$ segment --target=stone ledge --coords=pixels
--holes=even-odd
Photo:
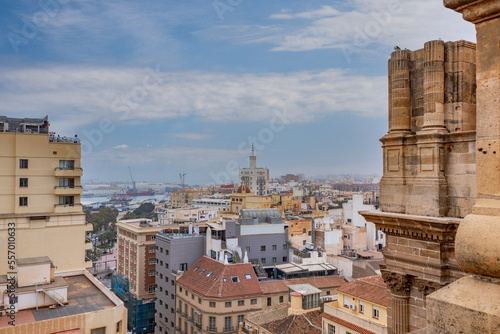
[[[491,283],[468,276],[462,278],[439,290],[427,296],[427,329],[429,333],[495,333],[500,327],[500,304],[497,302],[500,295],[500,284],[496,283]]]

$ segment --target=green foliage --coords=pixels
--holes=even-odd
[[[91,214],[88,221],[93,224],[93,232],[95,233],[103,229],[107,231],[113,228],[116,222],[116,218],[118,214],[117,211],[111,209],[107,207],[99,209],[99,212]]]
[[[131,211],[127,212],[121,219],[122,220],[135,219],[136,217],[135,213]]]
[[[135,215],[140,217],[141,215],[145,213],[148,214],[152,214],[152,213],[154,210],[155,206],[151,203],[147,202],[142,204],[136,209],[134,211]]]

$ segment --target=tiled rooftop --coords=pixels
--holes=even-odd
[[[387,306],[387,289],[381,275],[375,275],[367,277],[358,279],[354,281],[348,283],[337,289],[337,291],[362,299],[384,306]]]
[[[262,293],[259,283],[254,271],[251,263],[241,263],[224,265],[222,262],[212,259],[207,256],[203,256],[185,272],[178,278],[177,283],[199,294],[209,297],[219,297],[217,298],[244,296]]]
[[[289,334],[322,334],[322,322],[321,311],[317,310],[310,312],[296,315],[292,315],[263,324],[260,326],[266,329],[272,333]]]

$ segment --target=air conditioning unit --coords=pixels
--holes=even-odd
[[[355,310],[356,310],[356,305],[351,304],[350,307],[350,309]]]

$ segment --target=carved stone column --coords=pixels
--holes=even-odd
[[[392,333],[397,334],[401,334],[408,333],[410,328],[409,324],[409,305],[411,286],[411,280],[410,276],[393,272],[386,270],[381,270],[384,281],[391,292],[390,305],[392,320]]]
[[[389,63],[389,132],[410,132],[411,128],[410,90],[410,50],[399,50],[392,53]]]

